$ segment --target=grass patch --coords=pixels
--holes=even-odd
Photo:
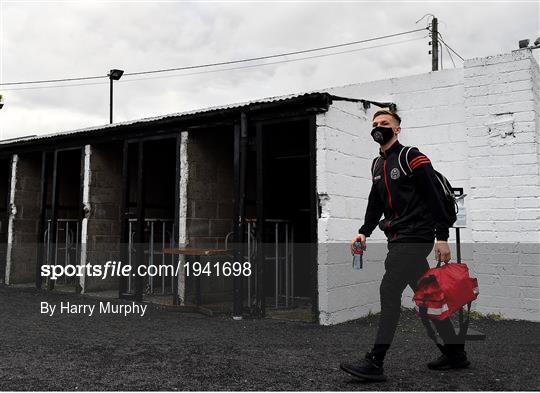
[[[483,314],[477,311],[471,311],[470,314],[470,319],[473,320],[487,319],[495,321],[500,321],[506,319],[499,313],[491,313]]]

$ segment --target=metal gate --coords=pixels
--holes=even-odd
[[[148,266],[169,266],[176,267],[174,255],[164,253],[162,249],[175,247],[175,236],[174,221],[171,219],[149,218],[145,220],[145,235],[146,243],[144,247],[145,260]],[[173,294],[175,276],[160,273],[156,276],[145,276],[144,281],[145,293],[149,295],[169,295]],[[135,243],[137,218],[132,218],[128,220],[128,262],[131,267],[135,262],[135,257],[136,250]],[[134,289],[134,281],[130,275],[128,278],[128,292],[132,293]]]
[[[243,261],[250,262],[252,267],[252,275],[248,276],[246,280],[246,289],[245,298],[249,308],[253,307],[257,305],[258,282],[265,282],[257,279],[257,270],[255,264],[257,260],[258,253],[265,252],[263,260],[265,265],[264,272],[268,272],[272,276],[273,286],[273,298],[272,304],[275,309],[294,307],[295,303],[294,298],[295,294],[294,283],[294,225],[291,220],[275,219],[268,219],[264,220],[266,227],[265,231],[269,240],[265,247],[261,247],[256,241],[257,235],[257,219],[246,219],[246,244],[244,250]],[[229,239],[235,233],[230,231],[225,240],[225,248],[228,248]]]
[[[43,260],[45,265],[62,265],[65,267],[69,265],[77,266],[80,262],[80,220],[76,219],[56,219],[56,229],[54,237],[51,237],[51,231],[52,221],[50,218],[47,222],[47,228],[44,233],[44,242],[45,246],[43,252]],[[67,277],[65,274],[56,280],[57,283],[66,284],[78,284],[78,280],[77,276],[71,277]],[[54,242],[50,241],[54,238]]]

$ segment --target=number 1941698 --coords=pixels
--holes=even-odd
[[[238,262],[214,262],[216,263],[207,262],[203,264],[199,262],[188,262],[183,265],[186,271],[186,276],[197,276],[204,275],[209,276],[214,275],[227,277],[232,275],[236,277],[241,276],[250,276],[252,272],[251,269],[251,262],[246,262],[242,263]]]

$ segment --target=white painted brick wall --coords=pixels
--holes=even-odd
[[[465,121],[468,138],[468,162],[470,177],[470,223],[474,248],[471,269],[479,279],[480,295],[474,305],[479,312],[497,312],[508,318],[540,320],[540,300],[538,295],[540,284],[540,257],[538,245],[540,241],[539,154],[538,146],[539,130],[539,77],[538,66],[529,50],[519,50],[512,53],[465,61],[464,70]],[[493,244],[500,244],[500,248],[496,250]],[[482,253],[479,246],[486,248]]]
[[[327,113],[317,116],[317,189],[322,207],[322,213],[318,223],[319,242],[318,271],[320,323],[326,325],[338,323],[363,316],[370,312],[379,312],[378,293],[378,281],[382,271],[380,261],[375,261],[375,255],[370,251],[370,260],[361,271],[352,270],[351,257],[348,245],[360,226],[366,209],[368,192],[371,186],[370,166],[374,155],[373,142],[357,131],[370,129],[371,115],[357,104],[348,102],[336,102]]]
[[[382,232],[377,228],[369,240],[364,270],[356,271],[352,269],[348,244],[363,222],[369,190],[371,186],[370,167],[372,160],[378,153],[378,147],[370,136],[372,115],[379,108],[373,107],[366,112],[361,105],[348,102],[336,101],[328,112],[318,117],[317,185],[319,194],[324,194],[325,201],[319,225],[319,295],[320,323],[333,324],[357,318],[380,310],[379,295],[379,286],[384,270],[383,260],[386,255],[386,240]],[[340,96],[396,102],[403,120],[400,141],[405,144],[418,146],[456,186],[468,187],[468,169],[466,164],[467,146],[464,123],[463,92],[463,77],[461,69],[352,85],[330,89],[330,93]],[[412,306],[412,291],[408,290],[403,295],[404,305]],[[466,238],[470,235],[466,230],[462,237]]]
[[[399,139],[402,144],[416,146],[431,159],[435,168],[444,174],[455,187],[463,187],[466,192],[470,188],[467,161],[468,142],[465,127],[463,69],[452,69],[424,74],[332,88],[328,92],[340,96],[362,98],[378,101],[390,101],[398,104],[398,112],[402,118],[402,131]],[[369,134],[371,127],[369,123],[363,131],[364,141],[371,149],[370,159],[377,155],[377,148]],[[466,228],[461,232],[461,239],[465,242],[471,239],[470,229]],[[407,300],[412,292],[407,292],[403,300]],[[452,230],[450,240],[454,242],[454,235]],[[369,110],[372,115],[377,108],[373,108]],[[467,200],[465,207],[469,208]],[[405,304],[412,305],[411,301]]]
[[[403,120],[400,140],[403,144],[416,146],[430,158],[435,168],[444,173],[455,187],[463,187],[467,195],[468,227],[462,230],[462,257],[479,279],[481,295],[473,307],[482,312],[499,312],[505,317],[538,320],[540,315],[539,306],[540,266],[538,248],[540,229],[539,169],[540,153],[540,71],[529,51],[516,51],[509,54],[467,60],[464,69],[455,69],[332,88],[327,91],[338,96],[395,102]],[[368,262],[362,271],[353,271],[347,245],[363,221],[370,186],[369,167],[378,150],[369,133],[372,114],[377,108],[366,111],[358,104],[336,101],[327,113],[317,116],[317,189],[323,203],[322,216],[319,220],[319,303],[321,324],[333,324],[360,317],[379,310],[378,287],[384,271],[382,262],[386,252],[384,236],[377,228],[367,244],[374,244],[366,254]],[[508,112],[514,125],[514,135],[501,135],[500,126],[488,125],[502,118],[500,114]],[[404,306],[412,306],[412,292],[408,288],[402,297]],[[452,229],[450,242],[455,241]]]

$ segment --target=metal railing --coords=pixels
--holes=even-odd
[[[174,270],[176,266],[175,255],[167,254],[163,252],[163,248],[174,248],[176,243],[175,240],[175,231],[173,219],[149,218],[145,220],[145,232],[148,233],[148,241],[146,242],[144,252],[148,265],[172,265]],[[146,276],[146,294],[157,294],[168,295],[173,293],[175,275],[167,277],[164,273],[157,276]],[[134,241],[136,234],[135,228],[137,221],[136,217],[128,220],[128,229],[129,233],[128,242],[128,262],[131,267],[135,257],[135,250]],[[132,293],[133,287],[133,280],[130,274],[128,277],[128,291]]]
[[[78,265],[80,262],[80,219],[56,219],[56,229],[54,237],[54,250],[52,249],[51,238],[50,234],[52,222],[51,218],[47,222],[47,229],[45,230],[43,240],[45,245],[43,258],[44,264],[51,265],[61,264],[65,267],[69,265]],[[68,277],[63,274],[62,283],[68,284]]]
[[[294,225],[291,220],[275,219],[266,219],[264,222],[272,232],[270,234],[273,240],[272,247],[273,255],[264,255],[264,262],[274,262],[274,306],[276,309],[282,307],[288,308],[294,306],[294,297],[295,293],[294,284]],[[244,255],[244,261],[251,262],[253,274],[247,278],[247,293],[248,307],[256,304],[257,283],[255,266],[253,261],[256,261],[256,256],[259,251],[256,239],[257,229],[257,219],[246,219],[247,243],[246,255]],[[225,248],[228,248],[229,237],[233,235],[232,231],[226,236],[225,243]]]
[[[289,220],[267,219],[264,223],[269,223],[274,232],[273,234],[274,242],[274,256],[265,256],[264,261],[274,261],[275,267],[275,308],[279,308],[279,300],[284,297],[284,306],[287,307],[294,305],[294,228],[293,223]]]

